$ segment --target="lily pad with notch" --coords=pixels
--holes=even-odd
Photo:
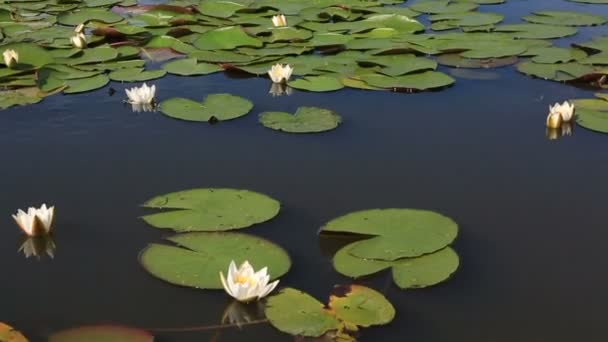
[[[144,221],[157,228],[167,228],[179,231],[221,231],[245,228],[255,224],[267,221],[276,216],[280,209],[280,203],[267,196],[253,191],[222,188],[200,188],[175,192],[157,196],[145,202],[143,207],[165,209],[165,211],[160,213],[143,216]],[[167,212],[166,209],[176,209]]]
[[[222,285],[219,275],[220,271],[226,273],[230,262],[234,261],[238,264],[248,260],[254,267],[267,267],[271,279],[276,279],[288,272],[291,266],[291,260],[286,251],[278,245],[265,239],[248,234],[227,232],[194,232],[174,235],[166,239],[175,245],[158,244],[154,243],[147,246],[140,254],[140,264],[152,275],[171,284],[202,289],[221,289]]]
[[[338,114],[330,110],[316,107],[299,107],[295,114],[283,112],[265,112],[261,114],[259,120],[265,127],[290,133],[315,133],[328,131],[337,128],[342,120]]]
[[[231,120],[245,115],[249,113],[253,107],[253,103],[245,98],[229,94],[211,94],[206,97],[202,103],[183,98],[173,98],[163,101],[160,105],[160,109],[162,113],[170,117],[187,121],[208,122],[212,123],[218,121],[222,121]]]

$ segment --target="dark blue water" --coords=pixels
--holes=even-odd
[[[147,212],[137,205],[156,194],[197,187],[233,187],[263,192],[281,201],[283,208],[277,218],[246,231],[269,238],[289,250],[294,268],[281,280],[281,285],[299,288],[324,301],[334,285],[352,282],[333,271],[330,258],[340,242],[318,237],[317,231],[326,221],[351,211],[381,207],[406,207],[436,210],[458,221],[461,233],[455,246],[463,264],[452,280],[430,289],[399,291],[386,272],[357,282],[381,290],[397,308],[396,320],[388,326],[364,329],[360,341],[463,341],[497,342],[528,341],[605,341],[608,300],[608,258],[604,255],[608,235],[606,203],[608,166],[608,137],[575,126],[573,136],[551,141],[546,138],[544,125],[549,103],[593,95],[593,91],[530,78],[509,67],[494,70],[500,77],[491,81],[459,79],[453,87],[439,92],[411,94],[349,90],[319,94],[295,91],[291,96],[272,98],[268,93],[268,78],[232,78],[222,74],[203,77],[184,78],[169,76],[155,82],[160,101],[175,96],[201,99],[208,93],[228,92],[254,101],[254,111],[244,118],[215,125],[181,122],[156,113],[133,113],[121,103],[126,84],[110,84],[118,92],[110,97],[106,88],[85,95],[49,97],[37,105],[8,109],[0,113],[1,190],[0,247],[0,319],[20,329],[34,341],[42,341],[52,331],[85,324],[116,323],[151,329],[160,341],[281,341],[294,339],[265,324],[184,333],[153,330],[158,328],[184,328],[219,324],[230,298],[221,291],[204,291],[175,287],[149,276],[137,263],[138,252],[149,243],[158,242],[169,233],[154,230],[136,217]],[[27,259],[18,251],[22,235],[10,216],[15,210],[44,202],[56,205],[56,258]],[[265,129],[256,121],[262,111],[292,111],[303,105],[331,108],[342,115],[345,121],[336,131],[315,135],[288,135]],[[507,13],[509,24],[534,9],[570,9],[608,15],[608,6],[576,4],[558,0],[508,1],[507,5],[483,6],[481,10]],[[580,29],[580,34],[559,44],[585,40],[608,31],[604,27]]]

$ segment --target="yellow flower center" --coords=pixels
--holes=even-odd
[[[235,282],[239,284],[244,285],[246,284],[250,286],[254,286],[256,283],[256,279],[254,279],[254,278],[241,275],[236,275],[235,280]]]

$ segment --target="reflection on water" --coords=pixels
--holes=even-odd
[[[270,94],[274,97],[286,95],[288,96],[292,94],[293,90],[291,87],[287,86],[287,84],[283,83],[275,83],[273,82],[270,88],[269,93]]]
[[[246,304],[236,301],[233,301],[226,307],[222,316],[221,323],[228,325],[235,325],[239,328],[250,323],[265,320],[264,305],[261,301],[255,301]]]
[[[546,136],[548,140],[556,140],[563,137],[570,136],[573,134],[574,129],[574,125],[570,122],[562,122],[561,126],[557,128],[546,127]]]
[[[23,253],[27,259],[33,256],[39,259],[45,255],[52,259],[54,258],[55,254],[56,246],[53,239],[50,235],[42,235],[38,236],[28,237],[23,241],[18,251]]]
[[[133,112],[137,113],[142,112],[150,112],[155,111],[155,105],[151,103],[147,103],[143,104],[139,103],[132,103],[131,106],[132,113]]]

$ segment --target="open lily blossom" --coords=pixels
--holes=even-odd
[[[270,277],[267,271],[267,267],[262,268],[259,272],[255,272],[251,264],[247,260],[237,269],[235,262],[231,261],[227,276],[226,278],[221,271],[220,273],[220,277],[223,287],[230,296],[241,302],[249,302],[253,300],[258,300],[268,295],[277,285],[279,281],[277,280],[269,284],[268,283]]]
[[[279,15],[273,16],[272,19],[273,25],[276,27],[285,27],[287,26],[287,22],[285,16],[281,14]]]
[[[39,208],[29,207],[27,213],[20,209],[19,209],[17,213],[12,216],[21,229],[29,236],[34,236],[48,234],[51,232],[52,224],[54,216],[54,207],[52,206],[48,208],[45,203]]]
[[[564,122],[570,122],[574,115],[574,104],[569,103],[568,101],[564,101],[562,104],[556,103],[552,106],[549,107],[550,113],[558,113],[561,117],[561,121]]]
[[[274,83],[280,83],[284,81],[287,82],[291,76],[294,70],[290,65],[274,64],[268,72],[268,74],[271,79]]]
[[[78,32],[80,33],[77,33],[71,37],[71,41],[74,47],[81,49],[85,48],[87,45],[86,37],[82,32]]]
[[[6,66],[10,68],[16,65],[18,61],[19,57],[18,53],[14,50],[10,49],[8,49],[3,52],[4,64],[5,62]]]
[[[154,101],[156,88],[155,85],[149,86],[145,83],[140,87],[134,87],[130,89],[125,89],[126,94],[128,98],[128,103],[140,105],[151,105]]]

